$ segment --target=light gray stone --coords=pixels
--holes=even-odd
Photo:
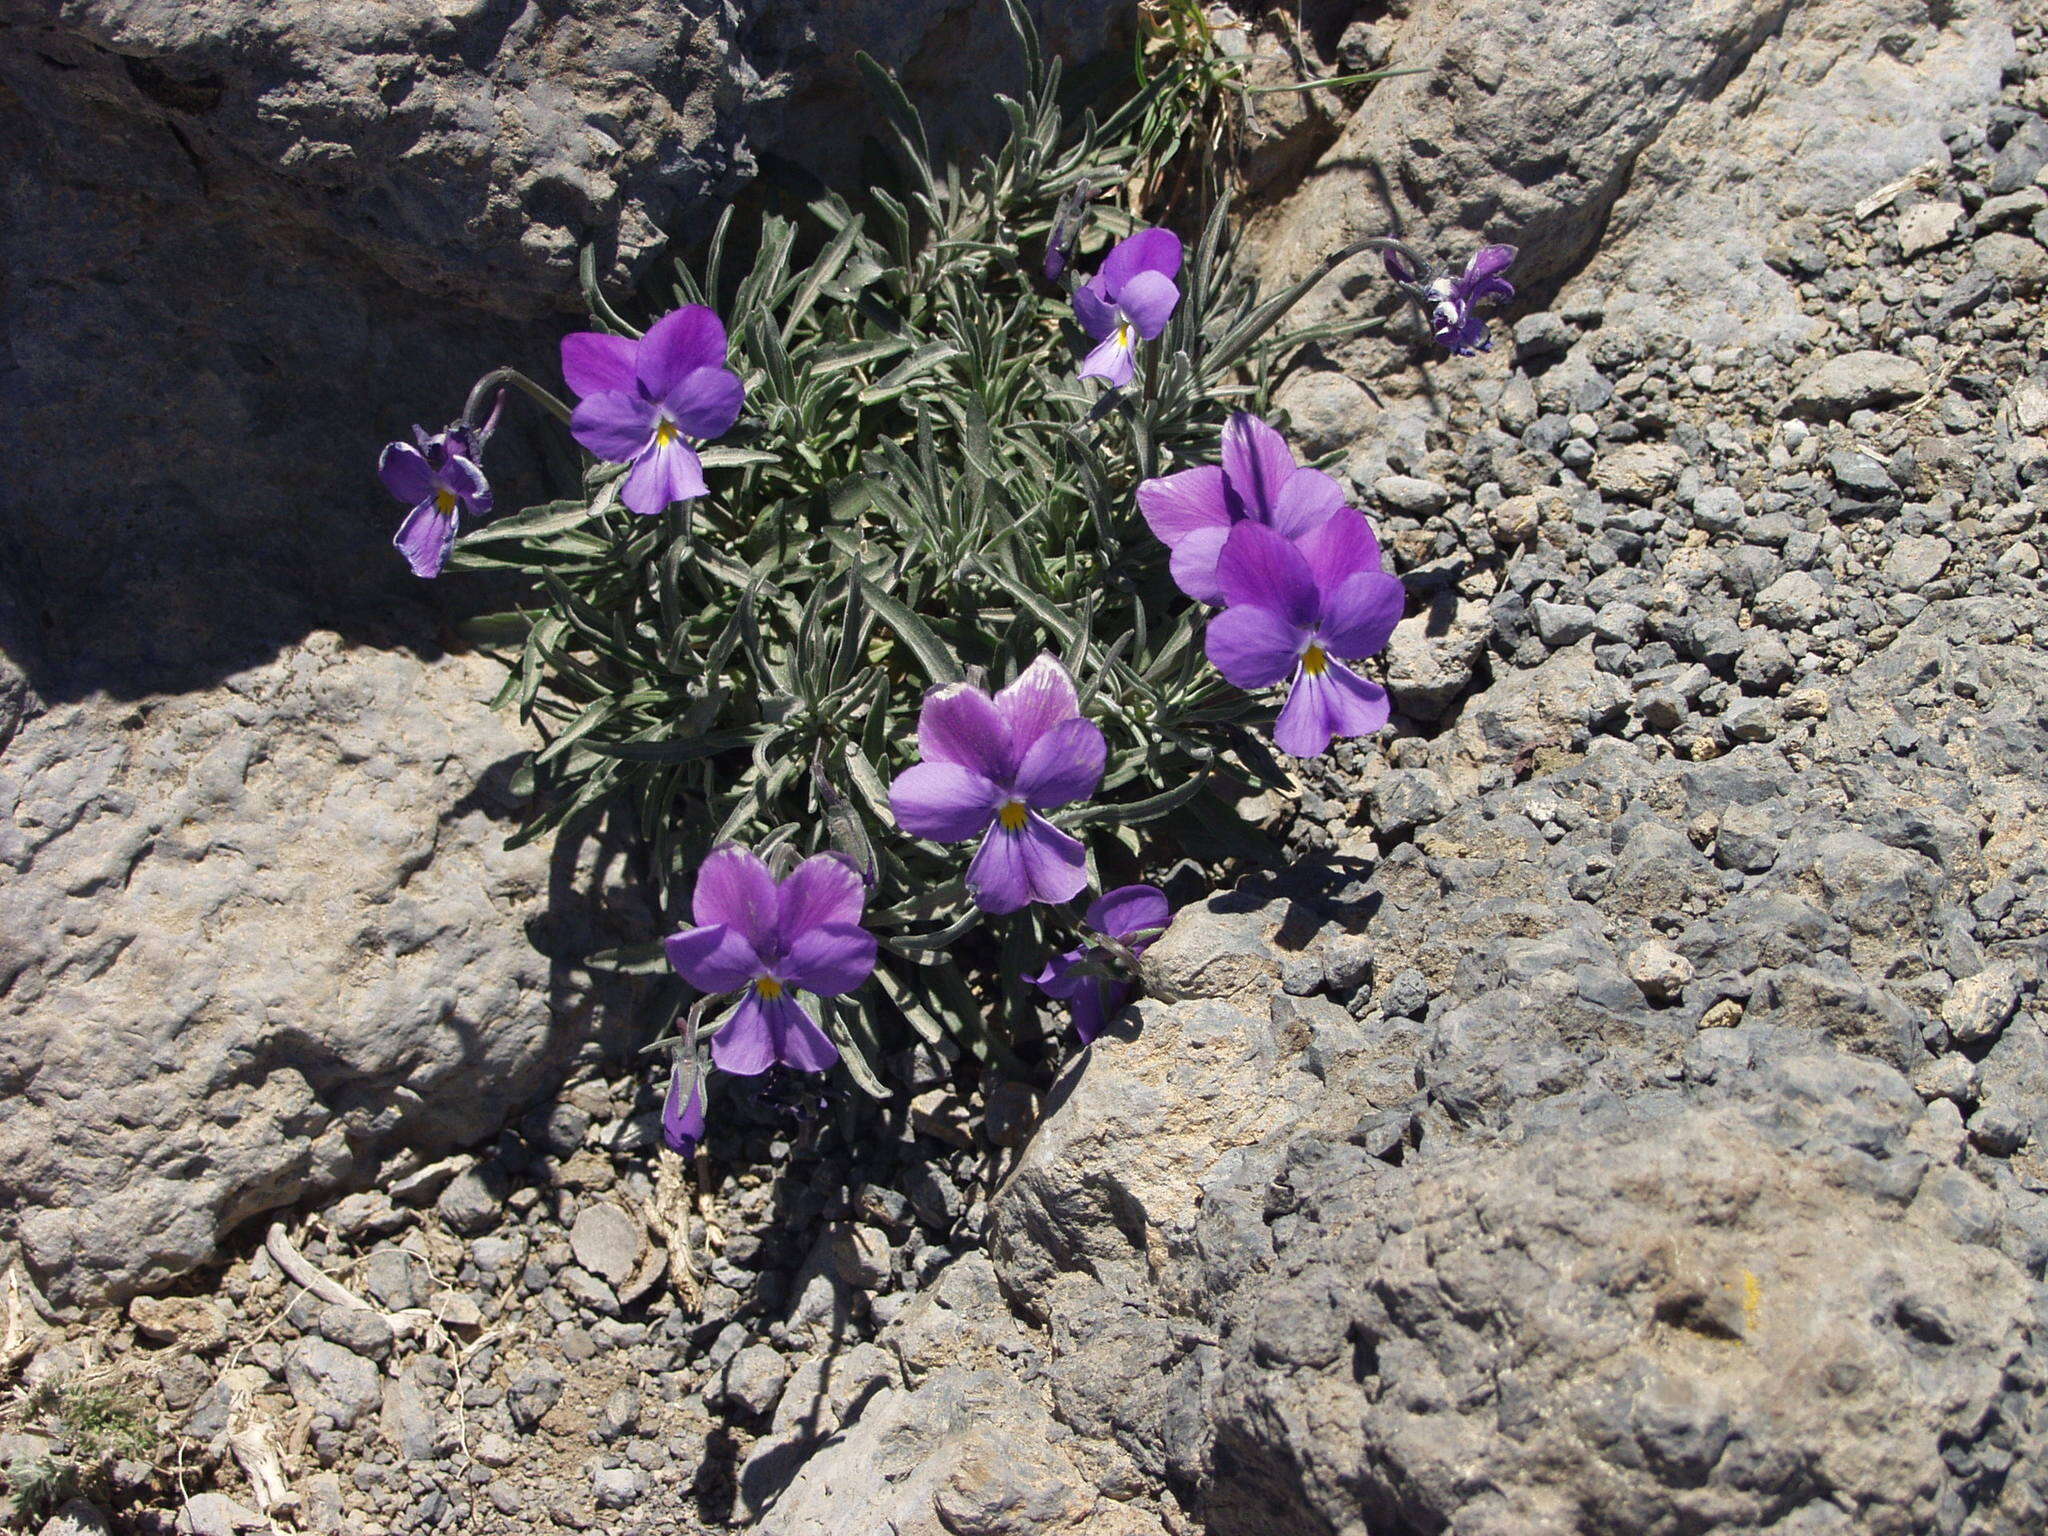
[[[570,1244],[579,1265],[615,1287],[620,1286],[633,1276],[646,1250],[646,1234],[641,1222],[616,1205],[600,1201],[580,1209],[570,1232]]]
[[[1917,398],[1931,389],[1931,379],[1917,363],[1891,353],[1861,349],[1831,358],[1812,370],[1796,385],[1786,407],[1786,414],[1815,419],[1841,418],[1859,409],[1881,409]]]
[[[286,1381],[299,1404],[327,1414],[342,1429],[351,1428],[361,1416],[377,1410],[383,1400],[379,1373],[374,1363],[326,1339],[308,1338],[295,1341],[285,1350]]]

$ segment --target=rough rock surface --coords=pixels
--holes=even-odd
[[[52,1296],[64,1300],[157,1285],[211,1258],[218,1236],[252,1215],[358,1178],[404,1147],[431,1153],[487,1135],[597,1037],[590,983],[568,963],[601,934],[542,849],[504,850],[512,808],[498,779],[474,777],[523,748],[524,737],[486,707],[496,665],[451,657],[426,670],[401,653],[350,654],[337,636],[317,635],[276,663],[235,676],[222,692],[131,706],[111,730],[95,706],[62,705],[29,721],[0,760],[0,932],[0,1141],[12,1231]]]
[[[1752,0],[1673,11],[1612,0],[1504,7],[1465,0],[1433,0],[1348,24],[1332,53],[1424,70],[1377,86],[1259,231],[1275,275],[1297,275],[1351,238],[1395,233],[1457,264],[1483,239],[1518,243],[1516,284],[1548,300],[1570,275],[1557,309],[1594,309],[1706,343],[1771,340],[1807,328],[1783,278],[1764,260],[1765,239],[1785,217],[1838,212],[1883,182],[1943,156],[1942,125],[1991,102],[2014,55],[2009,4],[1978,0],[1933,11],[1906,0]],[[1330,284],[1323,302],[1332,313],[1384,295],[1375,263],[1367,277]],[[1406,350],[1367,340],[1343,352],[1354,372],[1381,373],[1403,362]],[[1395,323],[1395,336],[1414,335],[1411,316]]]

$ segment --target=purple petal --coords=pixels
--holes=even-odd
[[[1171,921],[1171,910],[1166,895],[1156,887],[1146,884],[1133,884],[1114,889],[1101,895],[1085,910],[1084,921],[1088,928],[1123,939],[1144,931],[1164,929]]]
[[[378,468],[379,477],[386,489],[400,502],[416,504],[429,499],[434,489],[431,470],[425,458],[417,448],[401,441],[392,441],[381,452]]]
[[[1176,548],[1184,537],[1197,528],[1227,529],[1232,520],[1224,495],[1224,475],[1219,466],[1203,466],[1140,482],[1136,494],[1138,506],[1153,534],[1170,548]]]
[[[571,419],[571,431],[576,440],[597,458],[614,463],[630,463],[647,447],[655,432],[656,410],[652,403],[628,392],[604,392],[588,396],[576,407]]]
[[[684,1095],[685,1061],[679,1055],[673,1070],[662,1116],[663,1143],[671,1150],[686,1157],[693,1155],[705,1135],[705,1116],[701,1077],[694,1061],[687,1063],[690,1082],[686,1099]]]
[[[1110,982],[1102,978],[1090,978],[1090,985],[1074,999],[1070,1010],[1072,1023],[1078,1038],[1083,1045],[1090,1044],[1130,998],[1131,989],[1127,984]]]
[[[431,496],[415,506],[401,523],[393,539],[394,546],[404,555],[415,576],[431,579],[439,574],[452,547],[456,533],[457,521],[455,514],[442,514]]]
[[[1058,1000],[1070,1001],[1092,986],[1096,977],[1074,974],[1089,952],[1077,947],[1056,956],[1037,976],[1025,978],[1032,984]]]
[[[786,994],[768,998],[751,991],[712,1040],[712,1056],[717,1067],[736,1076],[754,1076],[777,1063],[804,1071],[826,1071],[838,1061],[838,1051],[809,1015]]]
[[[1102,378],[1113,388],[1120,388],[1129,384],[1135,373],[1132,349],[1123,342],[1120,332],[1112,334],[1089,354],[1078,374],[1080,378]]]
[[[459,497],[465,510],[477,517],[487,516],[492,510],[493,502],[488,483],[480,468],[467,457],[451,456],[441,473],[442,482]]]
[[[786,950],[805,930],[825,924],[858,924],[867,891],[862,877],[850,860],[836,853],[822,853],[803,860],[781,883],[778,894],[778,932]]]
[[[1261,419],[1249,413],[1236,413],[1227,421],[1222,434],[1222,466],[1231,488],[1246,505],[1247,514],[1269,524],[1273,519],[1282,489],[1296,469],[1294,458],[1280,434]]]
[[[1028,805],[1040,809],[1050,809],[1092,795],[1100,782],[1106,761],[1106,745],[1101,730],[1091,721],[1077,718],[1064,721],[1040,737],[1025,754],[1015,781],[1015,791]]]
[[[1149,340],[1160,335],[1179,302],[1180,292],[1171,279],[1156,271],[1144,271],[1134,275],[1118,294],[1118,306],[1142,338]]]
[[[1432,323],[1435,340],[1455,355],[1467,356],[1478,350],[1491,350],[1484,321],[1463,305],[1446,302],[1435,306]]]
[[[634,513],[645,516],[660,515],[674,502],[692,499],[706,494],[708,488],[702,474],[701,462],[694,450],[678,439],[651,447],[636,460],[620,488],[620,500]]]
[[[649,399],[666,399],[692,371],[708,369],[724,370],[727,354],[727,335],[717,316],[705,306],[686,305],[659,320],[640,341],[634,362],[636,383]]]
[[[1279,682],[1296,666],[1308,643],[1308,632],[1266,608],[1250,605],[1229,608],[1209,621],[1205,645],[1209,659],[1229,682],[1242,689],[1257,689]]]
[[[634,363],[639,344],[630,338],[595,332],[583,332],[566,335],[561,342],[561,359],[563,376],[570,389],[580,398],[610,392],[631,394],[635,392]]]
[[[763,957],[739,929],[719,922],[686,930],[664,939],[664,951],[672,967],[696,989],[708,995],[738,991],[765,973]]]
[[[1381,572],[1365,571],[1352,574],[1325,600],[1319,632],[1320,645],[1331,655],[1346,659],[1358,659],[1375,654],[1385,647],[1404,613],[1406,593],[1400,580]]]
[[[1464,283],[1474,284],[1503,272],[1511,265],[1517,254],[1517,248],[1510,245],[1493,245],[1479,249],[1468,262],[1463,275]]]
[[[1404,247],[1388,247],[1381,251],[1384,266],[1389,276],[1397,282],[1412,285],[1419,284],[1423,281],[1424,271],[1418,260]]]
[[[919,746],[926,763],[951,763],[965,768],[996,784],[1006,783],[1014,770],[1017,757],[1008,725],[987,694],[966,684],[952,684],[930,691],[923,702],[919,719]]]
[[[965,881],[978,906],[995,915],[1016,911],[1033,902],[1060,903],[1071,899],[1087,886],[1085,852],[1080,842],[1064,834],[1033,812],[1016,832],[992,826],[970,866]]]
[[[997,694],[992,705],[1006,727],[1011,750],[1020,760],[1048,730],[1079,715],[1079,700],[1075,685],[1062,664],[1050,654],[1041,654],[1012,683]]]
[[[1182,241],[1172,231],[1161,228],[1150,228],[1135,233],[1119,242],[1104,260],[1098,278],[1128,311],[1125,291],[1141,274],[1149,272],[1170,279],[1177,275],[1183,259]]]
[[[1225,599],[1216,574],[1216,564],[1230,532],[1227,527],[1198,528],[1187,534],[1173,552],[1170,563],[1170,573],[1177,586],[1196,601],[1221,607]]]
[[[1250,604],[1272,611],[1297,627],[1306,628],[1314,622],[1319,601],[1315,581],[1307,560],[1294,543],[1264,524],[1246,521],[1235,526],[1227,537],[1216,564],[1216,579],[1229,605]]]
[[[863,928],[849,923],[830,923],[808,928],[796,938],[780,968],[785,979],[793,985],[823,996],[835,996],[858,988],[874,970],[877,951],[877,940]]]
[[[1352,575],[1381,569],[1381,550],[1365,516],[1356,510],[1345,507],[1296,540],[1296,546],[1308,564],[1323,604],[1334,590]]]
[[[1086,334],[1093,338],[1100,339],[1112,335],[1120,322],[1116,308],[1103,289],[1101,279],[1097,278],[1077,288],[1072,297],[1077,320]]]
[[[1514,286],[1503,278],[1489,277],[1474,284],[1467,295],[1467,304],[1474,304],[1483,299],[1492,299],[1504,303],[1515,296]]]
[[[740,932],[762,960],[772,962],[777,956],[780,901],[775,882],[764,861],[750,851],[735,844],[723,844],[708,854],[700,867],[692,902],[692,913],[699,926],[722,925]]]
[[[962,842],[987,829],[1005,795],[989,778],[953,763],[929,762],[910,768],[896,779],[890,789],[890,806],[899,826],[913,835],[941,842]]]
[[[1299,539],[1345,507],[1345,492],[1332,476],[1311,467],[1303,467],[1295,470],[1284,482],[1274,505],[1271,525],[1286,537]]]
[[[1333,737],[1371,734],[1385,725],[1391,709],[1384,689],[1357,676],[1339,663],[1328,662],[1320,675],[1310,675],[1304,667],[1276,721],[1273,741],[1284,751],[1296,757],[1313,757],[1325,750]]]
[[[794,1070],[826,1072],[839,1061],[839,1052],[808,1012],[787,995],[766,1003],[775,1037],[778,1059]]]
[[[775,1034],[770,1024],[769,1005],[751,989],[712,1039],[711,1050],[714,1062],[719,1069],[736,1076],[755,1076],[765,1071],[779,1059]]]
[[[673,390],[663,397],[663,402],[687,436],[702,440],[716,439],[730,429],[739,416],[745,397],[744,385],[736,374],[719,367],[697,369],[685,374]]]

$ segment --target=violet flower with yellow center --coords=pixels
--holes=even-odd
[[[1074,682],[1056,659],[1044,654],[996,696],[962,683],[928,693],[919,718],[919,742],[925,761],[896,778],[889,794],[898,824],[915,835],[947,843],[982,838],[965,880],[978,906],[994,915],[1017,911],[1033,902],[1059,903],[1072,899],[1088,884],[1083,845],[1045,820],[1042,812],[1092,795],[1102,778],[1107,747],[1099,727],[1081,716]]]
[[[1080,378],[1100,377],[1115,388],[1129,384],[1134,376],[1134,353],[1138,341],[1152,339],[1162,332],[1181,298],[1174,280],[1184,256],[1181,240],[1168,229],[1152,228],[1135,233],[1117,244],[1104,260],[1096,276],[1073,291],[1073,303],[1078,320],[1085,332],[1099,343],[1083,363]]]
[[[757,1075],[776,1063],[802,1071],[827,1071],[838,1059],[838,1050],[793,995],[797,990],[832,997],[858,988],[874,969],[877,944],[860,923],[867,887],[850,861],[835,853],[819,854],[803,861],[779,883],[761,858],[730,843],[712,851],[700,869],[691,909],[698,925],[665,940],[668,961],[691,985],[708,994],[744,991],[744,997],[712,1038],[712,1059],[719,1069],[740,1076]]]
[[[1384,649],[1403,613],[1405,593],[1399,580],[1383,571],[1378,544],[1362,514],[1346,508],[1297,542],[1262,524],[1244,521],[1231,530],[1217,562],[1217,577],[1229,606],[1209,622],[1206,654],[1228,681],[1241,688],[1262,688],[1290,678],[1288,695],[1275,724],[1274,743],[1293,756],[1310,757],[1325,751],[1332,737],[1368,734],[1385,726],[1391,710],[1385,690],[1343,665]]]
[[[698,454],[686,439],[709,440],[723,435],[736,422],[745,398],[744,383],[726,365],[727,337],[719,318],[705,306],[687,305],[658,320],[640,340],[597,332],[573,333],[562,340],[562,362],[565,379],[580,399],[569,424],[576,440],[598,458],[631,466],[620,489],[620,500],[637,515],[658,515],[674,502],[703,496],[707,491]]]
[[[458,425],[431,436],[416,426],[413,430],[417,446],[396,440],[384,447],[377,470],[382,483],[399,501],[413,504],[392,540],[417,576],[431,579],[440,573],[456,536],[462,513],[480,519],[492,511],[492,496],[486,479],[475,461],[479,450],[468,427]]]

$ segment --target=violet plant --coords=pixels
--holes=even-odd
[[[899,181],[814,200],[801,219],[722,217],[697,262],[677,262],[643,332],[599,291],[587,253],[584,290],[599,329],[569,337],[562,356],[574,411],[535,382],[500,372],[477,387],[511,382],[563,421],[593,457],[579,493],[465,533],[448,568],[520,572],[533,582],[530,603],[473,624],[474,636],[514,647],[502,696],[546,738],[513,782],[535,805],[519,841],[611,820],[638,843],[665,911],[694,891],[694,925],[591,962],[684,978],[697,992],[741,996],[711,1031],[714,1064],[733,1074],[843,1066],[869,1093],[884,1093],[875,1064],[909,1030],[946,1056],[999,1060],[1038,1017],[1037,987],[1104,1011],[1151,931],[1082,898],[1174,861],[1271,852],[1234,808],[1252,785],[1289,782],[1279,758],[1385,722],[1386,696],[1350,668],[1385,643],[1401,598],[1337,480],[1296,462],[1268,411],[1277,369],[1302,346],[1377,322],[1284,330],[1292,305],[1369,240],[1345,248],[1283,292],[1264,296],[1238,272],[1226,202],[1185,242],[1097,189],[1156,184],[1160,115],[1186,100],[1175,64],[1111,114],[1071,121],[1027,15],[1007,0],[1029,77],[1002,150],[967,169],[934,162],[919,114],[890,75],[862,59],[892,130]],[[664,1139],[680,1150],[703,1136],[698,1007],[689,1011],[664,1115]],[[1293,676],[1279,715],[1264,688]],[[1097,935],[1075,961],[1076,918]]]

